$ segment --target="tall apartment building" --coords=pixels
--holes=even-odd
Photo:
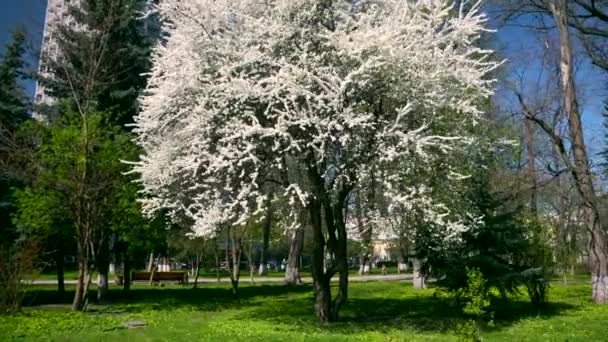
[[[40,48],[41,54],[38,67],[39,74],[44,75],[46,70],[43,60],[43,56],[51,56],[57,53],[56,34],[57,27],[62,24],[70,24],[74,20],[70,17],[68,9],[72,5],[78,5],[81,0],[47,0],[47,4],[41,49]],[[44,87],[37,81],[35,92],[34,104],[48,103],[52,100],[44,91]],[[37,114],[33,113],[35,118],[39,118]]]

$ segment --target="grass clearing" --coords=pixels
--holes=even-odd
[[[73,288],[69,287],[65,297],[59,298],[52,286],[37,286],[28,293],[26,303],[34,306],[26,307],[23,313],[13,316],[0,316],[0,341],[7,341],[231,341],[454,341],[458,339],[453,332],[455,325],[465,319],[450,298],[434,297],[434,289],[414,290],[408,282],[370,282],[350,284],[349,301],[342,311],[340,322],[327,326],[318,325],[313,315],[311,286],[286,287],[276,284],[242,284],[240,301],[233,300],[228,285],[208,284],[195,289],[185,286],[135,286],[129,295],[125,296],[119,288],[111,288],[110,295],[111,301],[106,305],[90,305],[88,313],[75,313],[68,310]],[[590,303],[590,285],[554,285],[550,293],[552,303],[540,313],[531,308],[524,296],[514,298],[508,303],[497,302],[495,308],[495,327],[484,330],[481,335],[489,341],[598,341],[606,339],[605,319],[608,315],[608,306],[595,306]],[[144,320],[149,327],[137,329],[125,329],[122,324],[128,320]]]

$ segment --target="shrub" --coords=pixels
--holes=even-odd
[[[467,286],[455,293],[464,301],[463,314],[474,317],[465,323],[457,325],[455,331],[461,340],[474,342],[481,341],[479,330],[482,325],[488,320],[488,324],[493,325],[493,313],[489,311],[490,305],[490,296],[488,284],[480,270],[476,269],[467,269]]]
[[[20,311],[27,284],[23,282],[28,277],[33,277],[37,270],[39,253],[39,244],[35,241],[27,239],[22,239],[12,243],[6,243],[0,244],[0,313],[5,314]]]

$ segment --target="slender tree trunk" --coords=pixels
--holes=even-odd
[[[98,302],[102,302],[106,300],[107,299],[108,287],[108,268],[104,268],[106,269],[100,269],[98,272],[98,285],[97,298]]]
[[[254,280],[255,270],[255,262],[253,256],[253,245],[251,240],[247,249],[247,254],[249,271],[250,279],[251,283],[255,284],[255,278]]]
[[[86,310],[88,290],[93,270],[89,265],[90,264],[88,258],[84,257],[79,257],[79,270],[76,290],[74,299],[72,305],[72,310],[77,311],[84,311]]]
[[[420,271],[421,266],[421,262],[418,258],[414,258],[413,261],[413,287],[416,289],[422,289],[426,288],[425,279],[423,275]]]
[[[154,252],[151,252],[149,257],[147,269],[147,272],[152,272],[152,268],[154,264]]]
[[[77,235],[78,271],[78,277],[75,294],[72,305],[72,310],[77,311],[82,311],[86,309],[88,291],[91,275],[93,271],[91,259],[92,251],[91,231],[87,226],[83,225],[78,228]]]
[[[85,289],[84,283],[85,281],[85,272],[86,272],[83,260],[79,260],[79,266],[78,277],[76,286],[76,290],[72,305],[72,310],[77,311],[81,311],[84,305]]]
[[[93,271],[92,267],[90,270],[89,268],[85,274],[84,285],[84,292],[83,290],[84,295],[83,298],[84,298],[82,311],[86,311],[88,304],[88,295],[89,287],[91,283],[91,279]]]
[[[234,298],[238,298],[238,288],[240,276],[241,245],[241,239],[236,237],[234,230],[232,227],[228,229],[228,233],[229,239],[231,243],[231,253],[230,258],[227,253],[227,261],[229,268],[232,291]]]
[[[409,243],[405,238],[401,237],[400,239],[399,237],[399,251],[398,264],[397,266],[399,274],[401,272],[407,272],[408,267],[409,249]]]
[[[159,266],[160,259],[160,255],[156,258],[156,262],[152,265],[150,273],[149,283],[150,287],[153,283],[155,273]]]
[[[128,253],[128,247],[125,246],[124,251],[124,257],[123,278],[123,291],[126,292],[130,291],[131,279],[131,270],[130,257]]]
[[[526,145],[527,153],[527,162],[526,169],[527,177],[530,181],[531,185],[530,188],[530,211],[533,217],[536,218],[538,210],[537,209],[537,189],[538,187],[537,183],[535,163],[536,159],[536,151],[534,141],[534,131],[532,123],[528,118],[524,118],[524,140]]]
[[[221,268],[219,253],[218,249],[217,240],[214,240],[214,253],[215,261],[216,277],[218,284],[221,280],[220,273],[220,266]]]
[[[272,192],[268,198],[266,205],[266,211],[264,220],[262,228],[263,234],[263,244],[261,254],[259,270],[259,276],[267,275],[268,271],[267,267],[268,259],[268,253],[270,237],[270,232],[272,221],[273,210],[271,201],[272,199]]]
[[[200,272],[200,264],[202,257],[202,255],[201,254],[197,254],[196,259],[196,264],[194,276],[194,281],[193,288],[197,288],[199,274]]]
[[[373,253],[372,236],[372,226],[366,222],[364,220],[365,213],[364,212],[362,203],[363,199],[363,191],[358,191],[355,200],[355,212],[358,231],[361,239],[361,249],[359,257],[359,275],[361,275],[369,273],[371,265],[371,257]],[[372,187],[373,189],[373,182]]]
[[[347,245],[346,229],[344,224],[343,209],[343,204],[346,197],[345,193],[341,194],[333,205],[327,194],[322,193],[324,211],[321,216],[321,202],[315,198],[311,200],[309,206],[313,236],[312,266],[313,282],[315,298],[315,309],[317,317],[321,323],[325,324],[339,319],[339,311],[348,298],[348,269],[346,249]],[[338,291],[334,300],[332,301],[330,282],[332,277],[335,273],[339,273],[339,280]],[[324,270],[325,245],[334,259],[327,266],[327,270]],[[326,243],[322,228],[322,216],[324,217],[328,233],[328,239]]]
[[[304,235],[305,230],[302,225],[292,233],[292,237],[289,252],[285,273],[284,283],[292,285],[297,284],[302,284],[300,273],[301,265],[300,265],[302,249],[303,249]]]
[[[99,250],[97,254],[97,258],[98,282],[97,298],[98,302],[102,302],[106,300],[108,291],[108,275],[110,259],[109,258],[109,247],[107,239],[103,239],[106,240],[100,242]]]
[[[57,246],[57,249],[55,253],[55,261],[56,265],[57,277],[58,293],[60,297],[64,297],[63,296],[65,292],[64,269],[64,256],[63,245],[59,242]]]
[[[326,323],[330,322],[331,296],[330,279],[326,278],[324,270],[325,246],[325,238],[322,230],[321,215],[321,206],[318,200],[312,199],[309,204],[310,215],[313,238],[313,245],[311,258],[312,262],[312,273],[314,293],[314,306],[317,318],[322,323]]]
[[[597,205],[597,200],[589,168],[589,164],[575,88],[573,70],[573,55],[568,28],[567,15],[567,6],[565,0],[547,1],[559,33],[561,86],[564,96],[564,108],[568,118],[571,145],[574,162],[570,170],[575,181],[578,191],[583,203],[586,224],[591,233],[591,237],[589,246],[592,276],[592,294],[593,302],[599,304],[608,304],[608,254],[606,233],[602,226]]]

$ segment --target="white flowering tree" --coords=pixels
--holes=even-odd
[[[174,220],[187,219],[195,235],[213,235],[222,227],[242,225],[261,214],[266,198],[262,189],[267,181],[281,186],[276,198],[291,201],[294,211],[303,206],[308,212],[313,242],[312,261],[316,314],[322,322],[336,320],[340,308],[347,298],[348,271],[346,254],[348,198],[373,172],[390,202],[406,207],[412,198],[425,194],[415,187],[403,186],[401,178],[408,174],[407,165],[429,162],[473,142],[457,126],[447,130],[440,124],[446,116],[457,115],[463,120],[478,120],[480,100],[491,94],[492,81],[486,75],[497,66],[476,43],[486,21],[475,4],[465,11],[446,0],[179,0],[164,0],[158,8],[165,21],[166,43],[157,47],[148,88],[141,100],[143,110],[136,120],[137,141],[145,153],[133,171],[139,173],[145,191],[144,206],[149,213],[166,208]],[[425,198],[430,220],[447,229],[461,226],[445,219],[441,204]],[[333,299],[330,289],[330,278],[339,274],[339,290]],[[324,264],[326,252],[333,259]]]

